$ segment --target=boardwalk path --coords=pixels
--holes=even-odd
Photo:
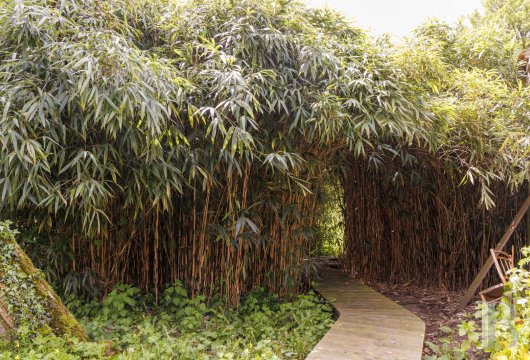
[[[308,356],[305,360],[376,360],[380,359],[391,360],[420,360],[422,356],[425,326],[422,320],[409,311],[367,286],[338,270],[322,265],[318,268],[320,279],[316,288],[336,309],[340,316],[336,322]]]

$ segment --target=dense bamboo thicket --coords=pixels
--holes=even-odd
[[[364,160],[351,158],[342,178],[344,187],[346,268],[351,272],[371,280],[410,283],[426,286],[441,286],[451,289],[463,289],[469,284],[489,255],[489,249],[496,246],[528,192],[529,146],[528,92],[526,66],[516,61],[528,45],[529,22],[526,16],[529,2],[523,1],[493,1],[484,1],[485,13],[470,16],[467,23],[452,25],[434,20],[420,26],[393,55],[405,75],[406,81],[428,99],[436,116],[440,145],[433,153],[417,147],[384,145],[373,149]],[[512,237],[509,247],[513,245],[518,249],[529,242],[527,218]]]
[[[345,225],[345,266],[349,272],[368,280],[398,283],[409,283],[426,287],[444,287],[452,290],[466,288],[489,256],[489,249],[495,247],[527,195],[524,191],[511,192],[504,184],[497,184],[491,187],[496,200],[496,208],[489,210],[480,205],[480,189],[469,184],[461,185],[461,176],[430,155],[422,154],[417,157],[422,166],[400,167],[391,167],[378,172],[365,161],[352,161],[350,170],[344,180],[346,214]],[[521,223],[507,246],[519,249],[527,244],[526,223]],[[492,272],[494,281],[499,281]]]
[[[159,286],[180,279],[195,293],[219,294],[233,305],[248,288],[261,285],[284,296],[299,287],[316,216],[314,192],[328,157],[336,148],[350,148],[360,155],[377,137],[398,137],[406,141],[428,142],[425,129],[416,126],[421,116],[428,120],[429,114],[407,87],[400,86],[399,75],[384,59],[378,46],[338,14],[323,10],[311,10],[294,1],[250,1],[239,4],[229,1],[140,1],[133,4],[119,0],[107,2],[26,0],[1,11],[0,93],[3,109],[0,124],[0,192],[2,209],[28,228],[38,228],[49,242],[44,251],[56,268],[48,273],[75,282],[72,274],[92,274],[107,286],[119,282],[133,283],[157,294]],[[62,248],[61,258],[53,257],[52,248]]]
[[[530,94],[517,80],[517,44],[513,41],[492,56],[475,45],[457,40],[462,31],[439,24],[424,25],[412,41],[398,48],[384,39],[374,40],[334,11],[311,9],[294,0],[255,1],[203,0],[75,1],[19,0],[0,10],[0,208],[3,217],[13,217],[27,229],[38,229],[47,242],[43,250],[53,269],[46,274],[71,281],[64,290],[74,288],[75,279],[97,278],[107,288],[118,282],[130,282],[156,294],[161,285],[180,279],[195,293],[218,294],[234,305],[248,288],[261,285],[283,296],[299,288],[307,255],[314,246],[319,203],[316,197],[325,178],[335,180],[352,171],[350,158],[368,158],[380,168],[407,166],[409,159],[401,147],[416,147],[440,160],[422,166],[433,166],[433,179],[441,162],[457,169],[451,181],[439,183],[449,195],[462,178],[477,187],[459,195],[467,204],[463,211],[475,220],[478,203],[491,210],[496,200],[496,184],[515,189],[528,180],[528,114]],[[379,185],[364,192],[346,188],[345,194],[367,204]],[[394,268],[414,271],[405,260]],[[490,47],[493,34],[481,38]],[[356,224],[346,226],[349,238]],[[449,271],[447,282],[458,282]],[[376,221],[365,213],[358,217]],[[368,176],[359,183],[369,186]]]
[[[262,286],[283,296],[299,290],[303,260],[309,243],[315,205],[314,198],[278,184],[275,188],[266,189],[263,183],[268,181],[247,170],[242,177],[228,177],[228,182],[224,187],[208,185],[205,190],[191,191],[175,198],[176,210],[169,213],[156,208],[148,209],[137,218],[123,210],[112,214],[112,222],[119,225],[110,227],[102,236],[99,245],[87,237],[72,238],[73,259],[70,267],[77,271],[91,270],[107,281],[139,284],[144,290],[157,292],[158,288],[178,280],[184,281],[193,294],[220,295],[231,303],[237,303],[241,294],[256,286]]]

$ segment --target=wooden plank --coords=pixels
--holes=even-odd
[[[321,266],[318,273],[322,278],[315,289],[333,305],[339,314],[339,318],[305,360],[420,360],[422,355],[425,325],[421,319],[393,301],[344,273],[338,270]]]
[[[486,262],[481,269],[467,290],[462,299],[458,305],[458,309],[463,309],[471,300],[488,272],[493,264],[493,260],[491,256],[489,256]],[[495,250],[502,250],[505,246],[511,236],[519,224],[530,206],[530,194],[528,196],[516,215],[496,247]]]

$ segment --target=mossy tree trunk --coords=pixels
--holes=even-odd
[[[0,337],[4,333],[4,337],[9,337],[16,332],[18,326],[24,323],[35,332],[44,332],[62,336],[73,336],[84,342],[89,339],[83,328],[69,311],[39,270],[35,268],[31,260],[16,242],[15,236],[16,232],[8,228],[9,224],[0,222]]]

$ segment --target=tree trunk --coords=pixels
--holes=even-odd
[[[9,315],[7,311],[7,307],[1,301],[0,304],[0,337],[9,337],[10,333],[14,327],[14,323],[13,319]]]
[[[89,339],[83,328],[65,306],[59,297],[44,278],[40,271],[35,268],[32,262],[15,240],[15,232],[9,229],[9,224],[0,222],[0,336],[9,337],[16,331],[18,321],[25,321],[31,325],[38,326],[38,331],[55,334],[75,337],[82,341],[86,341]],[[40,309],[41,314],[37,313]]]

